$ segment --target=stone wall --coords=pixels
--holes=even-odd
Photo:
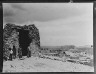
[[[29,37],[32,39],[30,44],[29,49],[30,47],[33,54],[34,52],[34,55],[37,55],[40,48],[40,40],[39,31],[35,26],[34,24],[26,26],[27,25],[23,26],[18,26],[14,24],[6,24],[3,30],[3,57],[7,57],[8,59],[9,55],[9,50],[7,49],[12,48],[13,48],[14,45],[16,49],[16,56],[18,57],[19,43],[19,38],[18,40],[19,37],[18,36],[19,34],[17,29],[22,29],[22,27],[25,31],[25,29],[29,30]]]

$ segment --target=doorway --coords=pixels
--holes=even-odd
[[[19,43],[22,50],[22,56],[27,56],[28,50],[27,49],[28,47],[31,42],[31,40],[28,35],[29,34],[29,30],[20,29],[18,30],[19,34]]]

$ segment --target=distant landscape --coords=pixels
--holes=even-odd
[[[83,64],[84,65],[93,66],[93,48],[90,44],[90,46],[81,46],[77,47],[73,45],[67,45],[63,46],[41,46],[41,53],[44,55],[46,55],[50,57],[51,56],[53,56],[58,57],[63,59],[61,59],[59,60],[65,61],[65,60],[70,62]]]

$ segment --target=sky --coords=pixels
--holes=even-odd
[[[35,25],[39,30],[40,34],[40,38],[41,46],[55,46],[72,45],[80,46],[87,45],[92,45],[93,43],[93,3],[3,3],[3,28],[6,23],[10,23],[17,24],[22,26],[24,25],[35,24]]]

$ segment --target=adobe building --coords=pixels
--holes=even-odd
[[[14,56],[15,54],[17,58],[19,53],[20,52],[18,52],[21,47],[22,51],[21,49],[22,53],[22,56],[27,56],[28,52],[28,50],[27,52],[28,47],[34,48],[33,50],[32,48],[32,54],[35,53],[33,54],[37,55],[40,49],[40,40],[39,31],[35,26],[34,24],[26,26],[27,25],[21,26],[20,26],[13,24],[7,23],[9,24],[6,24],[3,30],[3,57],[8,57],[9,56],[9,52],[8,48],[12,48],[14,53]],[[32,46],[31,47],[32,43],[34,43],[35,47],[35,48]],[[13,49],[14,46],[15,49]]]

